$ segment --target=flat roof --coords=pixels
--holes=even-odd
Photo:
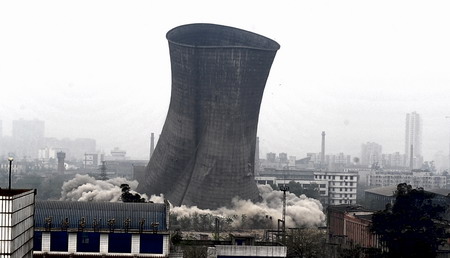
[[[397,189],[397,185],[390,185],[392,186],[382,187],[374,188],[365,190],[366,193],[371,193],[386,196],[390,197],[394,196],[394,194]]]
[[[165,204],[159,203],[133,203],[111,202],[88,202],[56,201],[36,201],[35,208],[35,227],[40,228],[46,227],[46,219],[51,217],[54,227],[60,228],[63,221],[68,221],[67,225],[69,229],[78,228],[80,220],[84,219],[86,223],[86,228],[93,228],[93,224],[94,220],[98,222],[100,227],[104,229],[108,227],[108,221],[113,219],[116,223],[116,229],[120,229],[124,227],[124,222],[129,218],[129,229],[139,229],[141,220],[146,220],[143,226],[144,230],[152,230],[151,223],[158,222],[158,231],[167,230],[166,220],[168,211]]]
[[[425,190],[424,191],[436,194],[437,195],[441,195],[446,196],[450,194],[450,189],[438,188],[435,189]]]
[[[0,188],[0,196],[13,196],[17,195],[30,191],[34,191],[34,189],[10,189],[12,190],[4,189]]]

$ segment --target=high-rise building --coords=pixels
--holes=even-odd
[[[287,153],[279,153],[279,162],[283,163],[287,163],[288,161],[288,157]]]
[[[14,120],[12,123],[12,139],[14,147],[11,151],[15,153],[17,158],[23,159],[21,158],[33,159],[38,158],[39,149],[44,147],[45,143],[44,133],[45,129],[45,125],[44,121],[38,120],[25,120],[21,119],[19,120]]]
[[[382,147],[381,145],[374,142],[367,142],[367,143],[361,145],[361,164],[364,165],[373,165],[377,163],[381,165],[382,155]]]
[[[420,116],[417,112],[414,112],[406,114],[405,137],[405,162],[406,162],[405,166],[413,166],[410,168],[416,168],[421,166],[422,154],[422,121]]]

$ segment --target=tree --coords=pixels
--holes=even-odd
[[[372,218],[372,231],[377,234],[382,242],[388,249],[388,257],[436,257],[436,252],[439,246],[444,242],[447,235],[444,228],[441,223],[443,214],[445,211],[445,207],[433,203],[433,194],[424,191],[422,188],[414,189],[409,185],[403,183],[398,185],[395,193],[396,199],[394,205],[387,205],[385,210],[375,213]]]
[[[320,195],[320,190],[319,185],[315,183],[311,183],[308,187],[302,187],[302,185],[301,184],[294,181],[290,181],[288,184],[289,190],[289,192],[293,193],[298,196],[302,195],[303,194],[310,198],[319,199]]]
[[[304,228],[302,229],[292,229],[292,231],[287,242],[287,247],[288,253],[287,257],[300,257],[311,258],[330,257],[326,248],[326,232],[322,231],[318,229],[310,228]]]

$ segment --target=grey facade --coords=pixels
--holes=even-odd
[[[227,205],[236,196],[246,199],[257,200],[259,196],[254,179],[254,168],[256,136],[260,106],[267,78],[274,58],[279,47],[278,43],[260,35],[235,28],[211,24],[190,24],[174,28],[167,33],[169,44],[172,74],[172,87],[169,111],[158,143],[147,167],[145,177],[140,180],[138,191],[150,194],[163,194],[175,205],[195,205],[201,208],[215,208]]]

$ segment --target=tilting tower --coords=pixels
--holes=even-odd
[[[167,33],[169,44],[172,74],[172,87],[170,104],[166,120],[158,142],[146,170],[145,178],[140,181],[138,191],[150,194],[163,194],[175,205],[195,205],[201,208],[215,208],[229,205],[234,197],[255,200],[260,197],[254,179],[254,169],[256,136],[260,106],[265,86],[273,60],[279,47],[278,43],[261,35],[235,28],[212,24],[190,24],[174,28]]]

